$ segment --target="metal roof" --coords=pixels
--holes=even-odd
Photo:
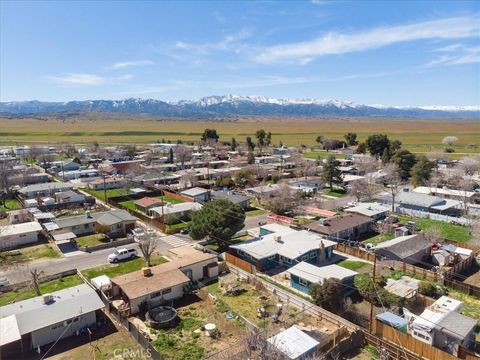
[[[55,300],[45,305],[43,296],[39,296],[1,307],[0,308],[0,319],[14,315],[16,320],[20,335],[28,334],[32,332],[90,312],[103,308],[104,304],[94,290],[86,284],[82,284],[52,293]]]
[[[22,223],[18,224],[8,225],[1,227],[0,237],[12,236],[22,234],[41,231],[42,229],[41,225],[38,222],[34,221],[32,222]]]
[[[322,283],[326,279],[330,278],[334,278],[340,280],[347,278],[352,277],[358,274],[357,272],[347,269],[337,265],[316,266],[312,264],[303,261],[288,269],[287,272],[298,277],[306,280],[312,283]]]
[[[276,348],[291,359],[296,359],[309,352],[316,348],[320,343],[316,340],[304,332],[294,325],[291,327],[268,339],[267,341]]]

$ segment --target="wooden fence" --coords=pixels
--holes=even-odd
[[[480,287],[475,286],[470,284],[467,284],[457,280],[451,279],[444,279],[443,282],[444,285],[466,294],[475,296],[480,297]]]
[[[454,360],[460,358],[459,356],[464,356],[463,359],[466,359],[466,354],[469,353],[469,359],[480,359],[475,354],[465,350],[459,351],[458,357],[450,354],[421,341],[416,339],[410,335],[399,331],[392,327],[382,323],[377,319],[374,324],[374,332],[377,336],[394,343],[418,355],[422,358],[440,360]]]
[[[184,202],[194,202],[194,200],[188,197],[184,196],[183,195],[172,192],[166,190],[162,190],[166,196],[168,196]]]
[[[375,260],[375,254],[364,250],[359,248],[348,246],[344,244],[342,244],[338,243],[334,245],[333,249],[337,251],[363,259],[372,262]]]
[[[256,267],[248,262],[235,256],[234,255],[227,252],[226,254],[225,252],[225,260],[230,263],[247,272],[251,274],[255,274],[256,272]]]
[[[411,274],[415,275],[429,281],[441,282],[443,279],[443,274],[434,272],[427,269],[421,268],[403,261],[391,260],[384,260],[378,262],[377,270],[378,268],[379,272],[381,268],[389,268],[391,267],[402,271]]]

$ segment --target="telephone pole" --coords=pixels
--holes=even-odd
[[[373,306],[375,289],[376,273],[376,255],[374,258],[373,268],[372,281],[372,282],[370,294],[370,329],[369,327],[370,333],[373,333]]]

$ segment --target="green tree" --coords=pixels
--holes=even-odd
[[[254,185],[256,181],[256,177],[254,172],[252,169],[248,168],[244,168],[244,169],[237,171],[234,175],[234,180],[235,186],[242,188],[248,187]]]
[[[133,159],[137,152],[135,145],[126,145],[125,147],[124,145],[123,151],[124,155],[129,157]]]
[[[421,186],[426,185],[431,176],[432,172],[435,167],[435,163],[431,161],[424,155],[419,155],[421,156],[417,156],[417,160],[416,164],[412,167],[411,171],[412,181],[415,186]]]
[[[410,173],[412,169],[416,162],[416,158],[414,154],[409,151],[405,149],[401,149],[396,151],[394,155],[392,156],[391,161],[398,166],[400,176],[402,180],[406,180],[410,177]]]
[[[339,168],[339,164],[334,155],[331,155],[326,158],[326,162],[323,165],[322,171],[321,175],[324,182],[329,184],[329,188],[332,189],[334,184],[340,184],[342,181],[341,172]]]
[[[174,155],[173,148],[170,147],[169,152],[167,159],[167,163],[173,163],[174,161]]]
[[[265,142],[265,144],[268,148],[271,144],[272,142],[272,133],[270,132],[269,131],[266,135]]]
[[[262,149],[264,148],[266,144],[265,141],[266,137],[266,133],[265,130],[261,129],[259,130],[257,130],[255,135],[257,139],[257,143],[260,153],[262,153]]]
[[[249,151],[253,151],[255,148],[255,144],[252,140],[251,137],[247,137],[246,140],[247,147]]]
[[[255,157],[252,151],[249,151],[247,157],[247,163],[250,164],[250,165],[255,163]]]
[[[358,144],[357,135],[356,133],[350,132],[346,134],[345,133],[344,137],[347,144],[347,145],[352,146],[356,145]]]
[[[318,135],[316,138],[316,141],[319,146],[321,146],[323,141],[323,137],[322,135]]]
[[[385,150],[385,149],[389,149],[391,144],[386,134],[375,134],[371,135],[366,139],[365,144],[367,149],[371,155],[376,157],[377,159],[384,154]]]
[[[221,176],[215,181],[215,185],[218,187],[226,188],[230,188],[234,186],[235,185],[231,177],[229,176]]]
[[[327,310],[335,313],[339,313],[344,310],[344,306],[342,290],[342,284],[338,279],[334,278],[329,278],[324,280],[321,284],[317,283],[312,283],[309,288],[309,294],[312,298],[315,304]]]
[[[214,200],[205,204],[201,210],[194,212],[189,226],[190,232],[190,236],[195,240],[199,240],[208,237],[216,241],[220,246],[222,242],[229,241],[234,234],[243,228],[245,219],[245,212],[240,206],[228,200],[222,200]]]
[[[233,136],[231,142],[230,146],[231,150],[232,151],[236,151],[236,149],[238,145],[236,140]]]
[[[207,128],[204,131],[201,138],[202,141],[214,140],[216,142],[218,141],[219,137],[216,130]]]
[[[366,144],[364,143],[359,143],[356,150],[356,153],[361,154],[365,154],[367,149],[366,148]]]

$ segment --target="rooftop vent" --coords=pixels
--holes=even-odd
[[[152,276],[152,273],[150,268],[146,267],[145,267],[143,268],[142,269],[143,275],[144,277],[148,277]]]
[[[44,304],[48,304],[54,302],[54,296],[51,294],[44,294],[43,297],[43,302]]]

